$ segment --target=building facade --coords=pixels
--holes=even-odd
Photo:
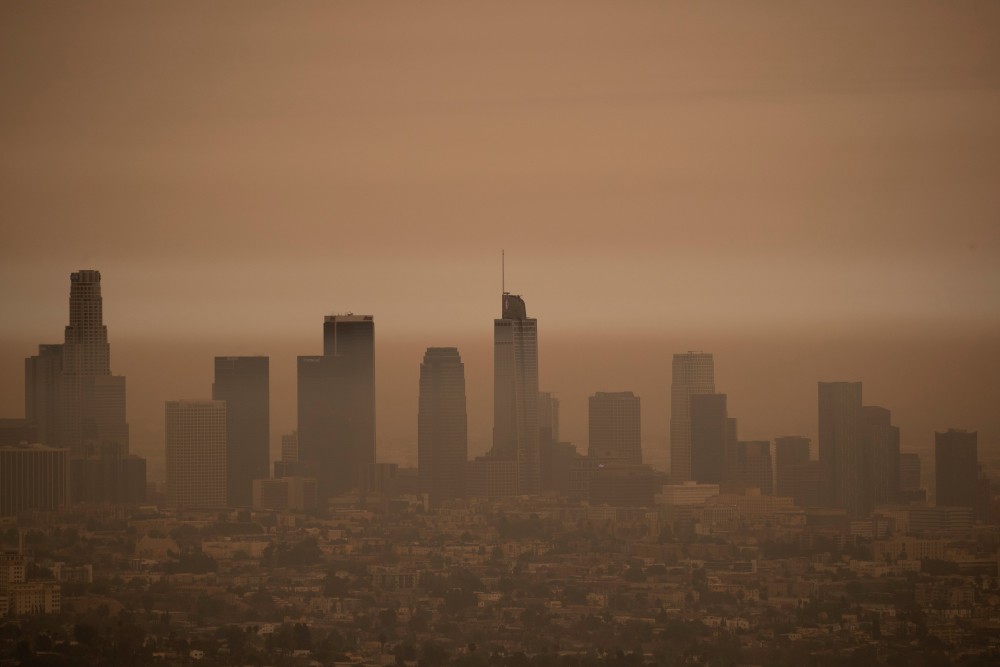
[[[493,445],[488,458],[500,460],[512,460],[516,462],[516,478],[515,493],[519,495],[538,494],[541,488],[541,469],[538,418],[539,395],[537,341],[537,319],[527,317],[525,303],[519,295],[504,293],[502,297],[502,317],[494,320],[494,416]]]
[[[165,402],[165,426],[167,505],[171,509],[216,508],[228,507],[227,488],[227,422],[225,401],[207,400],[181,400]]]
[[[861,434],[862,383],[858,382],[820,382],[818,386],[819,440],[819,457],[823,481],[821,493],[824,506],[844,509],[851,518],[864,516],[868,507],[866,475],[863,469],[865,458],[862,451]]]
[[[690,419],[691,465],[692,480],[701,483],[720,483],[723,478],[723,471],[728,431],[727,396],[723,394],[693,394],[690,398]]]
[[[212,389],[213,400],[226,401],[227,437],[227,499],[231,507],[250,507],[253,499],[253,480],[268,478],[269,472],[269,425],[269,358],[265,356],[247,357],[215,357],[215,378]]]
[[[714,373],[714,361],[712,355],[708,353],[690,351],[686,353],[674,354],[672,365],[670,434],[671,484],[692,480],[691,459],[691,442],[690,397],[696,394],[715,394]]]
[[[374,318],[370,315],[345,315],[325,316],[323,331],[324,355],[298,357],[298,428],[299,460],[303,469],[313,471],[317,478],[319,499],[363,489],[368,466],[375,463],[375,429]]]
[[[465,478],[468,453],[467,419],[464,365],[457,348],[428,348],[420,367],[418,421],[418,467],[422,493],[428,494],[432,505],[465,496]]]
[[[624,392],[598,392],[589,398],[589,444],[588,455],[592,458],[606,460],[615,460],[630,464],[638,465],[642,463],[641,441],[641,419],[640,398],[629,391]]]
[[[69,452],[65,449],[50,447],[35,443],[0,447],[0,516],[14,516],[25,511],[55,511],[65,507],[69,498]]]
[[[940,507],[976,507],[979,487],[978,436],[977,432],[953,429],[943,432],[935,432],[935,457],[936,505]]]

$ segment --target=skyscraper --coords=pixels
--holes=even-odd
[[[690,396],[696,394],[708,394],[715,393],[714,377],[714,363],[712,355],[708,353],[688,351],[690,352],[673,355],[671,394],[670,436],[671,440],[671,466],[670,475],[671,483],[675,484],[692,479],[691,456]]]
[[[863,406],[861,414],[861,444],[864,456],[863,470],[866,476],[866,482],[869,499],[867,509],[890,504],[897,502],[900,490],[899,477],[900,436],[898,427],[891,424],[891,412],[885,408],[874,406]]]
[[[165,429],[167,506],[174,509],[203,508],[223,508],[227,506],[227,475],[226,402],[214,400],[181,400],[165,402]]]
[[[298,421],[299,459],[305,469],[313,470],[318,482],[318,492],[321,499],[362,488],[367,475],[368,465],[375,463],[374,321],[372,316],[347,314],[324,317],[324,354],[320,356],[303,356],[298,358]]]
[[[921,463],[919,455],[915,453],[900,453],[899,460],[899,475],[900,491],[908,493],[920,490],[922,481],[921,476]]]
[[[47,445],[54,446],[57,440],[58,418],[58,393],[62,367],[63,344],[41,344],[39,348],[38,354],[25,360],[25,396],[26,418],[37,430],[37,441]]]
[[[935,432],[935,457],[936,505],[943,507],[966,507],[975,508],[977,504],[979,488],[978,432],[950,429],[946,433]]]
[[[539,494],[541,477],[538,422],[538,393],[537,320],[526,316],[526,305],[520,296],[504,293],[502,297],[502,317],[494,320],[494,420],[493,443],[490,458],[516,461],[516,494]]]
[[[107,328],[103,323],[103,305],[101,293],[101,273],[95,270],[82,270],[71,275],[70,318],[65,330],[57,404],[57,445],[69,449],[72,456],[82,456],[92,453],[101,445],[113,445],[128,453],[128,427],[125,421],[125,377],[112,376],[110,370],[110,346],[108,342]]]
[[[864,460],[861,442],[862,383],[858,382],[820,382],[818,386],[819,456],[822,472],[822,501],[825,506],[845,509],[850,517],[863,517],[867,505]]]
[[[640,398],[629,391],[625,392],[598,392],[589,398],[589,457],[597,459],[613,459],[621,462],[638,465],[642,463],[641,440]]]
[[[464,365],[456,348],[432,348],[427,348],[420,370],[420,382],[418,420],[418,468],[422,493],[429,493],[431,505],[438,505],[443,501],[465,497],[465,477],[468,454],[466,401]]]
[[[758,488],[763,495],[773,495],[773,488],[772,459],[770,453],[770,441],[763,441],[738,441],[734,444],[728,442],[723,469],[723,484],[726,492],[744,493],[748,488]]]
[[[810,439],[802,436],[784,436],[775,438],[775,492],[777,496],[794,497],[796,481],[800,473],[801,467],[810,461]]]
[[[215,379],[212,390],[212,399],[226,401],[227,437],[227,499],[231,507],[251,507],[253,498],[253,480],[269,478],[269,358],[265,356],[248,357],[215,357]]]
[[[539,392],[538,424],[541,442],[559,442],[559,424],[560,402],[553,392]]]
[[[720,483],[722,479],[727,437],[728,419],[726,394],[694,394],[690,396],[691,475],[693,480],[702,483]]]

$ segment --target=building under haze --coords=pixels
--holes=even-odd
[[[858,382],[818,382],[819,457],[822,479],[821,495],[824,506],[845,509],[849,517],[862,517],[869,505],[864,465],[866,460],[862,447],[862,384]]]
[[[345,315],[325,316],[323,331],[324,354],[317,356],[302,356],[298,358],[298,433],[299,463],[317,477],[319,499],[324,500],[330,496],[363,489],[369,466],[375,462],[375,426],[374,319],[372,315]]]
[[[265,356],[216,357],[214,369],[213,400],[226,401],[227,437],[227,497],[230,507],[251,507],[253,499],[253,480],[269,478],[269,358]]]
[[[641,436],[640,398],[629,391],[624,392],[598,392],[589,398],[589,443],[588,456],[595,459],[614,460],[637,465],[642,463]]]
[[[709,353],[688,351],[690,352],[673,355],[672,368],[670,433],[671,461],[670,477],[672,483],[676,484],[692,479],[691,461],[691,442],[690,397],[696,394],[710,394],[715,393],[713,356]]]
[[[467,420],[464,365],[456,348],[432,348],[427,349],[420,368],[418,420],[418,468],[422,493],[428,494],[432,505],[465,496],[465,480],[468,455]]]
[[[25,511],[54,511],[64,508],[68,501],[69,482],[68,450],[35,443],[0,446],[0,516],[5,517],[15,516]]]
[[[758,489],[762,495],[773,495],[773,483],[772,460],[770,452],[770,441],[747,441],[727,442],[723,468],[723,488],[725,493],[744,493],[749,489]]]
[[[64,330],[64,343],[40,345],[38,354],[25,360],[25,395],[26,417],[34,425],[40,442],[69,450],[70,501],[75,502],[137,503],[143,501],[145,484],[145,459],[129,455],[129,430],[126,417],[126,385],[124,376],[111,375],[108,333],[103,321],[103,305],[100,271],[81,270],[70,275],[69,322]]]
[[[796,482],[802,475],[803,467],[810,463],[810,439],[803,436],[784,436],[775,438],[774,442],[775,462],[775,495],[795,498]]]
[[[537,319],[527,317],[525,303],[519,295],[504,293],[502,297],[502,317],[494,320],[494,416],[493,445],[488,458],[498,460],[512,460],[516,462],[515,493],[520,495],[540,493],[541,471],[539,444],[538,409],[539,404],[537,338]],[[507,475],[505,466],[487,466],[485,470],[495,470],[498,475]],[[499,478],[495,488],[505,488]]]
[[[181,400],[165,402],[165,438],[166,460],[167,505],[170,509],[214,509],[227,507],[227,429],[226,402],[219,400]]]
[[[692,480],[701,483],[722,483],[725,456],[729,427],[727,408],[727,395],[711,393],[709,394],[694,394],[690,396],[690,412],[691,474]]]
[[[921,460],[918,454],[910,452],[901,452],[899,458],[899,480],[900,494],[904,499],[915,493],[921,492],[922,486]]]
[[[935,431],[935,459],[936,505],[940,507],[977,507],[979,487],[978,432],[954,429],[950,429],[943,433]]]
[[[861,414],[861,445],[864,458],[863,470],[865,474],[868,495],[867,510],[897,502],[900,494],[899,477],[900,435],[898,427],[891,424],[891,412],[886,408],[875,406],[863,406]]]

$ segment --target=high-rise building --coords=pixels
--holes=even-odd
[[[0,516],[15,516],[20,512],[29,510],[52,511],[63,508],[68,502],[68,451],[35,443],[0,447]]]
[[[465,496],[465,478],[468,455],[467,420],[464,365],[456,348],[432,348],[427,348],[420,370],[418,422],[418,467],[422,493],[428,494],[432,505]]]
[[[846,510],[849,517],[860,517],[865,515],[868,503],[866,476],[863,467],[865,460],[861,443],[862,384],[858,382],[820,382],[818,386],[819,454],[823,481],[821,495],[824,505]]]
[[[915,453],[900,453],[899,460],[899,483],[901,492],[909,492],[918,491],[922,488],[921,467],[921,463],[919,455]]]
[[[317,477],[319,497],[324,500],[330,496],[363,489],[369,465],[375,463],[375,433],[374,318],[369,315],[345,314],[324,317],[324,355],[298,357],[298,425],[299,459],[303,467]]]
[[[950,429],[943,433],[935,431],[935,457],[936,505],[940,507],[977,507],[979,488],[978,433],[955,429]]]
[[[25,361],[26,418],[36,427],[39,440],[46,444],[68,449],[71,461],[67,464],[71,502],[101,502],[130,503],[141,502],[143,494],[136,493],[137,475],[145,470],[145,460],[129,455],[129,431],[126,416],[126,383],[124,377],[111,375],[107,328],[103,322],[103,302],[101,292],[101,273],[95,270],[82,270],[71,274],[69,306],[69,323],[65,328],[63,345],[39,345],[39,353]]]
[[[726,493],[744,493],[747,489],[756,488],[764,495],[773,495],[772,461],[769,441],[738,441],[735,445],[727,443],[723,469],[723,488]]]
[[[598,392],[589,398],[589,446],[588,455],[592,458],[605,460],[610,459],[637,465],[642,464],[641,439],[640,398],[629,391],[623,392]]]
[[[539,392],[538,422],[540,442],[559,442],[559,426],[560,402],[553,392]]]
[[[25,360],[25,395],[26,419],[37,428],[37,441],[54,447],[57,440],[58,416],[58,392],[62,368],[63,344],[41,344],[39,348],[38,354]]]
[[[803,436],[785,436],[775,438],[775,492],[777,496],[793,497],[797,479],[801,473],[801,467],[810,461],[810,439]]]
[[[539,493],[541,486],[541,468],[539,447],[538,402],[537,319],[527,317],[525,303],[520,296],[504,293],[502,297],[502,317],[494,320],[494,418],[493,447],[488,458],[516,461],[516,493],[522,495]],[[502,480],[498,480],[497,488],[503,488]]]
[[[714,375],[714,362],[711,353],[691,352],[673,355],[672,372],[670,432],[671,444],[671,464],[670,477],[672,485],[692,480],[691,461],[690,397],[695,394],[715,394]]]
[[[107,327],[103,323],[103,305],[101,291],[101,273],[95,270],[82,270],[71,275],[70,318],[65,330],[58,394],[57,423],[57,439],[59,446],[68,448],[73,456],[86,456],[95,445],[115,443],[126,452],[128,448],[128,427],[125,421],[125,377],[110,375],[110,346],[108,342]]]
[[[896,503],[899,497],[899,473],[900,439],[899,428],[891,424],[891,412],[885,408],[874,406],[863,406],[861,414],[861,445],[864,458],[863,471],[866,477],[869,499],[866,505],[867,511],[877,507]]]
[[[690,416],[691,468],[692,480],[701,483],[718,483],[722,481],[728,429],[727,398],[725,394],[712,394],[691,394],[690,399]]]
[[[227,436],[226,402],[218,400],[181,400],[165,402],[165,427],[167,506],[173,509],[208,508],[223,508],[227,506]]]
[[[215,357],[215,379],[212,390],[212,399],[226,401],[227,437],[227,499],[231,507],[251,507],[253,499],[253,480],[267,478],[269,474],[269,358],[265,356]]]

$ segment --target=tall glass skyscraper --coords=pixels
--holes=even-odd
[[[525,303],[519,295],[504,293],[502,297],[502,317],[494,320],[494,418],[493,447],[490,454],[491,458],[516,461],[516,493],[522,495],[539,493],[541,476],[539,446],[538,413],[539,395],[537,345],[537,319],[527,317]]]
[[[427,348],[420,370],[420,382],[418,420],[418,467],[421,491],[430,495],[431,504],[437,506],[440,502],[465,496],[465,478],[467,457],[467,418],[464,365],[456,348],[432,348]]]
[[[671,440],[671,466],[670,475],[671,483],[675,484],[692,480],[692,468],[690,404],[690,397],[695,394],[715,394],[714,375],[714,362],[711,353],[688,351],[690,352],[673,355],[672,372],[670,432]]]
[[[822,502],[827,506],[845,509],[850,517],[864,516],[868,505],[867,476],[863,466],[866,459],[861,443],[862,391],[862,382],[818,382],[818,395],[819,457],[822,473]]]
[[[640,398],[629,392],[598,392],[589,398],[588,405],[589,446],[588,455],[593,459],[611,460],[636,465],[642,464]]]

